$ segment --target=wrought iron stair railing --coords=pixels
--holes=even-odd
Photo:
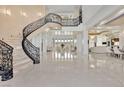
[[[0,80],[5,81],[11,79],[13,76],[13,54],[12,56],[13,51],[13,47],[12,47],[4,42],[0,40],[0,75],[2,79]]]
[[[23,34],[22,47],[25,53],[32,59],[34,64],[36,64],[40,63],[40,51],[39,51],[40,49],[32,44],[27,38],[29,35],[41,27],[50,22],[52,23],[56,23],[61,25],[62,26],[76,26],[80,25],[81,22],[82,24],[82,20],[81,16],[82,17],[80,14],[79,17],[72,19],[67,19],[69,20],[65,19],[62,19],[61,16],[58,15],[53,13],[49,13],[49,14],[42,18],[26,26],[23,30]]]

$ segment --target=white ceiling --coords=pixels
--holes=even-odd
[[[111,5],[86,5],[85,7],[85,5],[82,7],[83,11],[83,21],[85,25],[87,25],[88,28],[90,28],[96,25],[97,24],[98,24],[107,18],[111,16],[121,9],[123,8],[123,6]]]
[[[83,9],[83,18],[84,16],[83,21],[86,23],[92,19],[93,17],[94,19],[97,13],[98,15],[98,13],[101,9],[103,6],[104,5],[83,5],[82,9],[83,7],[82,11]]]

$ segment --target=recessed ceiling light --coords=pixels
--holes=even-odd
[[[6,11],[7,16],[8,15],[11,16],[11,12],[8,8]]]
[[[20,14],[23,16],[27,17],[28,16],[26,12],[20,11]]]
[[[42,16],[42,13],[40,12],[37,13],[38,16]]]
[[[11,16],[11,10],[10,9],[2,8],[4,9],[0,9],[0,13],[2,13],[2,14]]]

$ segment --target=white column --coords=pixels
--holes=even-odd
[[[82,32],[83,33],[82,36],[83,34],[82,41],[83,45],[82,43],[83,47],[83,51],[82,49],[83,53],[83,56],[81,58],[81,63],[83,59],[84,68],[83,66],[84,70],[88,68],[88,64],[89,60],[88,62],[89,58],[88,49],[89,48],[88,43],[88,32],[87,28],[85,24],[83,24],[82,29],[83,29]]]
[[[86,25],[82,23],[79,27],[81,32],[79,34],[77,37],[77,50],[79,57],[88,56],[88,30],[86,29]]]
[[[83,54],[84,56],[88,56],[88,30],[86,29],[86,25],[84,25],[82,26],[83,30]]]
[[[82,41],[83,37],[82,38],[83,34],[82,32],[78,34],[77,39],[77,56],[79,57],[83,56],[83,45]]]

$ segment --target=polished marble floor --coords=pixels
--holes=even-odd
[[[40,64],[32,65],[25,67],[27,68],[22,69],[17,73],[14,74],[14,78],[10,80],[2,82],[1,80],[0,85],[1,86],[6,86],[13,87],[11,86],[18,87],[26,87],[30,86],[34,87],[38,86],[45,87],[57,87],[61,86],[62,87],[70,86],[78,87],[76,86],[85,87],[96,87],[94,86],[101,87],[109,87],[116,86],[116,87],[120,86],[124,86],[124,60],[119,59],[112,57],[108,55],[102,54],[89,54],[89,56],[88,57],[84,56],[79,58],[80,57],[78,57],[74,59],[62,60],[58,60],[53,58],[49,55],[44,58]]]

